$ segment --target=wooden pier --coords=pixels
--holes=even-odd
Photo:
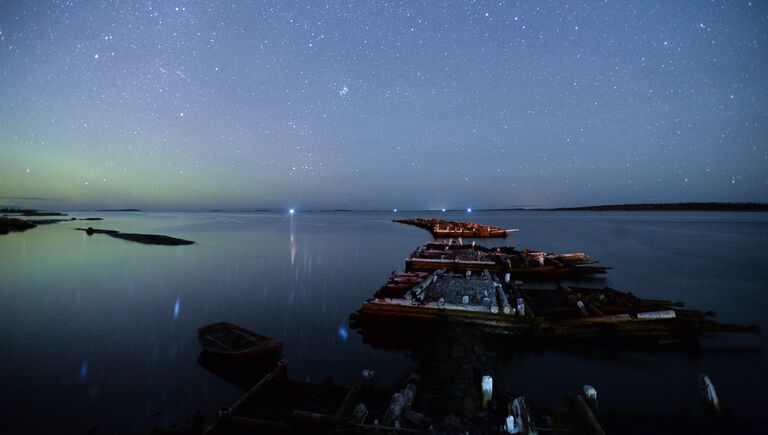
[[[678,413],[630,412],[605,408],[597,399],[597,389],[585,384],[581,390],[568,395],[563,406],[546,407],[530,402],[523,396],[493,388],[493,377],[489,375],[476,376],[470,373],[467,380],[471,385],[452,379],[434,385],[436,377],[430,375],[444,373],[431,363],[426,377],[415,371],[395,387],[379,387],[366,376],[355,386],[336,385],[330,379],[320,382],[293,381],[286,376],[286,362],[282,361],[274,372],[268,374],[235,403],[221,410],[214,424],[201,433],[208,435],[283,434],[445,434],[462,433],[485,434],[508,433],[529,434],[546,433],[551,434],[660,433],[721,433],[722,428],[735,429],[733,425],[724,426],[722,416],[713,413],[702,415]],[[444,397],[452,395],[453,390],[458,393],[460,404],[450,407],[442,407]],[[463,362],[474,354],[465,354],[457,359]],[[199,435],[202,429],[185,431]]]

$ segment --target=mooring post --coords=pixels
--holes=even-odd
[[[482,396],[483,394],[482,405],[483,409],[487,411],[489,405],[491,401],[493,388],[493,378],[489,375],[483,375],[481,382]]]

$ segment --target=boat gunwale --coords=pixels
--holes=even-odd
[[[282,347],[282,342],[272,337],[262,335],[226,321],[222,321],[200,327],[197,331],[197,336],[198,340],[203,347],[205,351],[220,355],[235,356],[248,356],[265,355],[270,353],[279,351]],[[227,329],[232,330],[247,338],[251,343],[255,342],[258,344],[241,349],[234,349],[228,350],[224,348],[217,349],[207,344],[203,341],[205,337],[212,338],[208,334],[212,332]],[[226,346],[226,343],[219,343]]]

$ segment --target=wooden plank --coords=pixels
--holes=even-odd
[[[590,409],[581,395],[576,395],[572,397],[572,404],[587,434],[594,435],[605,435],[605,432],[597,419],[591,409]]]
[[[234,404],[230,408],[230,413],[234,414],[243,404],[267,385],[272,382],[276,379],[276,375],[274,372],[266,375],[253,387]]]
[[[362,383],[357,383],[348,393],[335,415],[336,418],[346,419],[351,413],[356,403],[362,389]]]
[[[232,416],[228,416],[221,419],[205,433],[209,435],[214,435],[218,433],[229,433],[228,428],[247,429],[256,433],[269,435],[284,434],[289,434],[293,433],[291,426],[285,423],[271,421],[244,417]]]

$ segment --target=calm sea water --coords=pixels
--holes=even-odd
[[[768,326],[768,214],[735,213],[589,212],[521,212],[417,213],[300,212],[291,217],[280,213],[71,213],[77,217],[104,217],[102,222],[66,222],[0,237],[0,371],[3,424],[0,433],[82,433],[95,426],[98,433],[137,433],[153,424],[187,420],[196,409],[205,413],[209,424],[216,410],[234,402],[244,391],[203,368],[196,360],[200,351],[194,332],[202,325],[224,319],[284,340],[290,377],[317,380],[329,375],[341,383],[356,383],[363,368],[374,369],[377,381],[390,384],[407,374],[412,362],[405,354],[374,349],[348,328],[348,316],[385,281],[390,270],[402,270],[409,252],[432,238],[425,230],[390,222],[393,217],[441,216],[521,229],[506,240],[482,241],[487,245],[510,245],[557,252],[585,252],[614,269],[605,277],[584,284],[607,285],[645,297],[685,301],[687,307],[716,310],[720,321]],[[671,411],[701,408],[695,375],[704,371],[713,380],[723,401],[737,417],[759,418],[768,407],[766,369],[767,334],[729,335],[705,339],[699,349],[608,350],[597,347],[513,349],[497,361],[506,388],[543,404],[557,404],[586,382],[596,387],[604,407]],[[149,246],[73,230],[85,226],[123,231],[166,234],[197,241],[193,246]]]

